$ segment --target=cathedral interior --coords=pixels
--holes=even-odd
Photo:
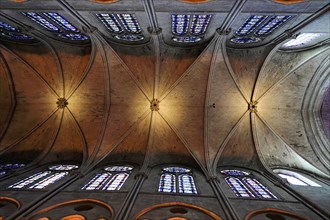
[[[0,219],[17,220],[245,220],[330,220],[330,5],[329,0],[41,0],[0,0]]]

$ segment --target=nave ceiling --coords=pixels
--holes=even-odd
[[[329,74],[324,68],[329,66],[329,48],[328,44],[302,51],[288,52],[281,50],[281,42],[273,42],[286,30],[293,28],[326,5],[328,1],[309,1],[288,5],[262,0],[234,1],[221,0],[195,4],[172,1],[141,1],[122,0],[115,3],[102,4],[89,1],[59,1],[29,1],[19,3],[8,1],[1,1],[1,14],[5,19],[22,27],[32,26],[30,21],[17,13],[24,11],[56,11],[64,15],[89,37],[90,41],[81,44],[59,41],[44,30],[34,27],[29,33],[39,41],[31,43],[15,43],[2,39],[0,46],[1,62],[0,69],[1,99],[0,126],[0,150],[1,160],[22,161],[45,163],[68,160],[81,162],[83,169],[87,170],[100,163],[131,163],[140,165],[142,170],[160,164],[179,164],[196,167],[213,175],[217,166],[239,166],[259,170],[262,166],[296,168],[325,176],[329,169],[329,161],[310,139],[314,133],[305,125],[313,113],[319,115],[320,105],[306,106],[309,101],[309,92],[315,89],[312,82],[323,81],[319,94],[324,94],[330,85]],[[250,14],[295,14],[293,19],[255,46],[231,44],[229,39]],[[136,13],[146,39],[141,44],[120,42],[109,38],[101,23],[96,20],[94,13],[109,11],[116,13]],[[204,40],[195,44],[182,44],[171,42],[171,13],[209,13],[213,15]],[[320,32],[329,34],[329,11],[300,28],[300,32]],[[220,27],[233,30],[228,34],[218,31]],[[249,110],[249,103],[256,102],[256,110]],[[148,27],[160,27],[161,31],[147,31]],[[61,98],[65,98],[67,105],[61,106]],[[326,137],[322,128],[319,134]],[[316,98],[320,104],[323,97]],[[325,143],[329,144],[329,139],[325,138]]]

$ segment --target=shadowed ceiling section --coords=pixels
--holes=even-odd
[[[31,65],[12,52],[2,46],[1,52],[8,65],[14,85],[16,97],[16,104],[15,111],[11,120],[10,126],[8,127],[4,137],[1,141],[1,149],[5,149],[9,146],[12,146],[28,136],[41,126],[53,113],[56,108],[56,102],[57,98],[54,94],[52,88],[36,69],[31,67]]]

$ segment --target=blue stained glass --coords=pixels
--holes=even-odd
[[[43,189],[52,184],[58,181],[63,178],[70,173],[68,172],[57,172],[59,173],[55,173],[40,181],[35,183],[35,184],[27,188],[32,189]]]
[[[235,176],[245,176],[249,175],[249,173],[244,171],[238,170],[222,170],[221,173],[226,175]]]
[[[172,14],[172,33],[175,35],[181,35],[179,36],[186,34],[188,32],[188,28],[190,19],[190,15],[184,14]]]
[[[176,178],[174,174],[164,173],[161,176],[160,180],[159,187],[158,191],[161,192],[168,192],[175,193],[176,191]]]
[[[32,36],[24,34],[12,32],[2,32],[0,29],[0,35],[5,37],[17,40],[30,40],[35,39]]]
[[[191,28],[190,29],[190,33],[194,34],[195,35],[201,35],[205,33],[209,23],[212,16],[212,15],[209,14],[205,15],[198,15],[194,14],[192,20]]]
[[[256,43],[261,42],[261,39],[256,37],[234,37],[236,38],[232,38],[230,41],[237,44],[243,44]]]
[[[240,197],[251,198],[255,198],[255,197],[251,192],[242,182],[239,178],[233,177],[226,177],[225,180],[231,189],[236,195],[236,196]]]
[[[243,182],[248,185],[259,198],[270,199],[279,199],[266,188],[268,187],[266,187],[257,180],[253,178],[248,177],[244,177],[246,178],[243,178]]]
[[[61,33],[63,34],[58,34],[58,36],[68,40],[81,41],[87,40],[90,38],[86,36],[81,34],[65,33]]]
[[[4,175],[8,172],[6,171],[0,171],[0,176],[3,175]]]
[[[115,15],[114,14],[110,14],[102,13],[100,14],[96,14],[96,15],[105,26],[106,28],[110,30],[110,32],[115,33],[121,33],[123,32],[123,28],[120,25]]]
[[[126,30],[127,31],[130,33],[136,34],[141,32],[141,29],[137,20],[134,14],[117,14],[122,24]]]
[[[179,37],[175,36],[171,39],[174,41],[180,43],[195,43],[201,41],[202,39],[201,37],[197,37],[191,36],[187,35],[189,36],[181,36]]]
[[[182,193],[193,194],[197,194],[197,192],[193,177],[191,175],[185,174],[183,174],[179,176],[179,192]]]
[[[133,167],[125,166],[110,166],[112,167],[108,167],[104,168],[104,170],[112,172],[125,172],[133,170]]]
[[[42,13],[45,15],[53,21],[58,24],[66,30],[78,33],[79,32],[81,32],[65,18],[61,15],[55,12],[49,12],[47,13]]]
[[[42,171],[44,172],[40,172],[35,174],[20,181],[16,183],[9,186],[8,188],[12,188],[17,189],[25,188],[27,186],[44,177],[48,176],[51,172],[52,171]]]
[[[110,181],[101,189],[103,190],[120,190],[120,189],[123,185],[129,176],[129,174],[125,173],[122,173],[114,175]]]
[[[192,171],[189,169],[178,167],[167,167],[162,169],[167,172],[180,173],[187,173]]]
[[[5,174],[10,170],[17,169],[25,166],[25,164],[17,164],[19,163],[15,164],[9,163],[7,164],[0,164],[0,176]]]
[[[55,166],[50,166],[49,168],[50,170],[63,171],[67,171],[75,169],[79,168],[78,167],[77,165],[53,165]]]
[[[112,175],[109,173],[98,173],[100,174],[96,174],[96,176],[91,180],[83,187],[82,186],[82,190],[100,190],[105,183],[109,180]]]
[[[278,16],[273,16],[267,21],[259,28],[256,30],[255,35],[260,36],[265,36],[269,34],[282,25],[287,21],[293,17],[294,16],[284,15],[276,15]]]
[[[0,21],[0,29],[3,29],[9,31],[15,32],[19,32],[20,31],[16,28],[4,22]]]
[[[115,39],[126,41],[130,41],[133,42],[140,41],[144,39],[143,35],[126,34],[121,34],[123,35],[117,35],[116,34]]]
[[[236,35],[241,36],[245,36],[251,33],[259,24],[265,20],[268,16],[256,15],[251,15],[246,21],[238,30],[237,32],[236,30]]]
[[[37,13],[33,12],[23,12],[23,14],[32,20],[48,30],[54,32],[61,32],[61,30],[56,26],[51,23],[43,17]]]

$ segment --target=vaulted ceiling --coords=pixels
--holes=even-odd
[[[100,163],[125,162],[139,164],[142,170],[155,165],[173,163],[196,167],[212,174],[217,166],[239,166],[257,169],[261,167],[292,167],[325,176],[330,167],[326,147],[329,143],[321,122],[314,124],[320,116],[323,97],[330,85],[329,69],[329,47],[327,43],[302,51],[285,51],[280,48],[289,29],[298,32],[323,32],[329,38],[329,13],[316,13],[328,6],[328,1],[318,0],[286,5],[267,0],[249,0],[245,1],[217,0],[194,4],[171,0],[143,1],[123,0],[113,3],[102,4],[90,1],[58,0],[41,1],[26,1],[22,3],[1,0],[1,17],[6,21],[15,24],[39,41],[25,43],[0,38],[0,82],[1,86],[0,133],[0,150],[1,160],[22,161],[44,163],[67,160],[80,161],[83,168],[88,169]],[[295,16],[290,21],[259,43],[236,45],[229,41],[250,14],[264,15],[286,14]],[[22,15],[21,11],[55,11],[63,15],[91,39],[82,43],[63,41],[38,26]],[[145,38],[142,43],[127,43],[113,39],[95,15],[100,12],[123,13],[134,13],[138,19]],[[179,43],[171,41],[171,17],[173,13],[190,14],[199,13],[212,15],[212,19],[203,40],[197,43]],[[256,105],[256,109],[248,109],[251,102]]]

